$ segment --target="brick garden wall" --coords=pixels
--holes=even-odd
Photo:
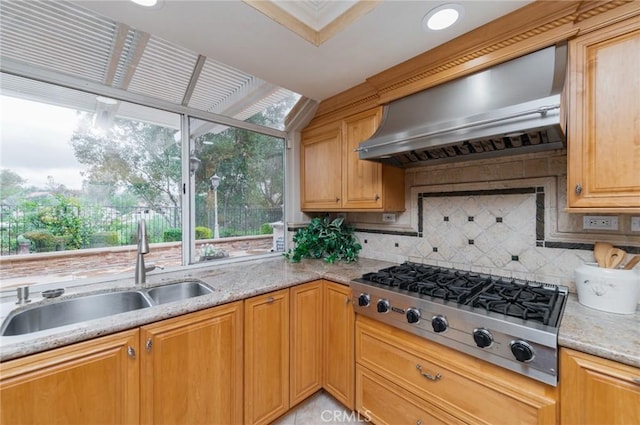
[[[122,247],[109,247],[80,250],[25,254],[0,257],[0,279],[3,287],[10,286],[12,280],[20,284],[27,282],[30,276],[42,276],[61,275],[73,278],[83,278],[91,276],[106,275],[134,269],[136,260],[136,245],[130,245]],[[200,246],[209,243],[226,250],[233,256],[249,255],[254,250],[263,250],[268,251],[272,248],[273,240],[272,235],[237,237],[218,240],[198,240],[195,245],[198,253]],[[145,263],[163,266],[180,266],[182,257],[180,241],[167,243],[150,244],[150,254],[145,255]]]

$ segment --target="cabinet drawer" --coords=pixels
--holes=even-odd
[[[523,379],[519,376],[513,376],[514,382],[504,381],[504,386],[493,378],[505,373],[494,366],[482,361],[445,348],[431,342],[376,322],[358,318],[356,329],[356,362],[364,366],[412,393],[469,423],[497,424],[556,424],[555,399],[543,397],[534,393],[518,392],[510,390]],[[469,371],[480,371],[475,374]],[[550,386],[551,392],[556,390]]]
[[[409,424],[440,425],[463,424],[465,423],[435,407],[361,366],[357,366],[356,371],[357,390],[356,399],[357,410],[361,416],[369,419],[377,425],[392,424],[392,425]]]

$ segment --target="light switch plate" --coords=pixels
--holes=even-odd
[[[634,232],[640,232],[640,217],[632,217],[631,220],[631,231]]]
[[[390,213],[383,213],[382,216],[382,221],[384,222],[391,223],[395,223],[396,221],[396,214]]]

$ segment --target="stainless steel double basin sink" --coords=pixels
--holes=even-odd
[[[22,335],[109,316],[122,313],[147,308],[158,305],[191,298],[212,293],[213,289],[202,282],[195,280],[186,280],[155,287],[135,289],[87,295],[74,298],[69,298],[42,304],[34,305],[22,310],[17,310],[8,316],[0,329],[0,336],[9,336]]]

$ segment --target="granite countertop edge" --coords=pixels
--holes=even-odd
[[[188,269],[149,276],[147,288],[184,279],[199,279],[215,289],[212,294],[111,316],[86,322],[20,336],[0,337],[0,361],[5,361],[117,332],[134,328],[173,317],[240,300],[319,279],[325,279],[347,285],[352,279],[360,277],[364,274],[394,264],[387,262],[361,258],[358,262],[330,264],[317,260],[304,260],[299,263],[290,263],[279,257],[262,259],[203,268]],[[640,312],[630,315],[620,315],[603,312],[582,306],[574,295],[569,295],[559,331],[558,345],[640,368]],[[110,291],[135,288],[129,280],[115,281],[91,286],[83,291],[95,290]],[[8,313],[0,311],[0,321],[4,321]],[[33,302],[56,302],[36,298]]]

